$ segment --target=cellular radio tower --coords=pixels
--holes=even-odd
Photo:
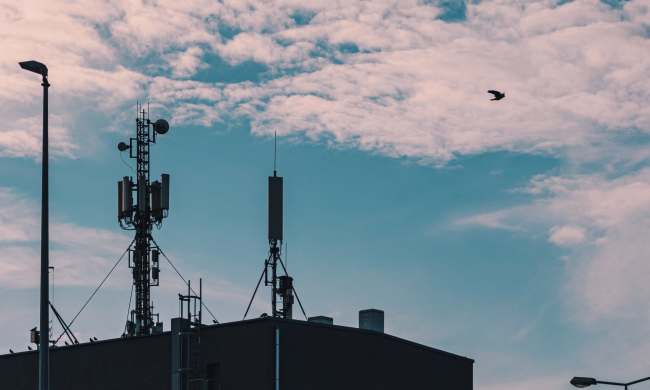
[[[129,249],[129,266],[132,270],[135,293],[135,309],[130,312],[131,319],[127,322],[127,335],[148,335],[154,332],[162,331],[162,326],[158,321],[154,322],[153,305],[151,300],[150,287],[159,285],[159,252],[156,246],[152,247],[152,228],[156,224],[159,228],[169,209],[169,174],[162,174],[160,181],[150,182],[150,145],[156,142],[156,135],[168,133],[169,123],[162,118],[152,123],[149,118],[149,111],[138,105],[136,123],[136,138],[130,138],[129,143],[120,142],[117,149],[121,152],[129,151],[129,157],[135,159],[137,164],[136,177],[125,176],[118,184],[118,221],[124,230],[135,230],[134,246]]]
[[[268,226],[269,256],[265,263],[265,285],[272,287],[272,296],[271,305],[273,317],[292,318],[292,307],[294,302],[293,289],[293,278],[287,275],[285,269],[285,275],[277,276],[277,268],[278,264],[281,260],[281,251],[283,235],[283,178],[278,176],[275,168],[272,176],[268,177]],[[279,297],[282,301],[282,308],[278,310],[277,303]]]
[[[281,257],[281,252],[283,237],[283,177],[277,175],[275,157],[273,175],[268,177],[268,231],[269,253],[267,259],[265,260],[264,267],[244,315],[244,319],[246,318],[261,282],[264,279],[265,286],[271,286],[271,304],[272,316],[288,319],[292,319],[293,315],[294,296],[296,298],[303,314],[307,318],[299,298],[293,284],[293,278],[289,275]],[[282,267],[283,275],[278,276],[278,264]],[[277,138],[275,144],[276,156],[277,154]],[[281,300],[281,308],[278,308],[278,301]]]

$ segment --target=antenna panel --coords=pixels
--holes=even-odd
[[[152,278],[154,281],[154,283],[158,283],[159,281],[160,268],[159,267],[159,251],[155,249],[151,251],[152,259]]]
[[[118,203],[117,212],[118,219],[122,219],[123,217],[123,211],[124,207],[123,202],[123,184],[122,180],[117,182],[118,186]]]
[[[161,209],[165,210],[169,210],[169,202],[170,180],[170,175],[168,174],[162,174],[161,177],[162,182],[161,185]]]
[[[147,192],[146,177],[143,176],[142,175],[138,181],[138,187],[137,191],[138,195],[138,208],[141,213],[142,213],[146,212],[147,202],[148,201],[147,196]]]
[[[161,182],[155,181],[150,185],[151,193],[151,203],[152,215],[156,220],[160,221],[163,217],[163,213],[161,205]]]
[[[282,241],[283,237],[283,177],[271,176],[268,183],[268,202],[269,200],[268,209],[269,214],[268,217],[268,239]]]
[[[133,205],[132,183],[129,177],[125,176],[118,186],[118,190],[120,191],[120,195],[118,195],[118,203],[119,211],[118,215],[122,218],[126,218],[131,216],[132,209]]]

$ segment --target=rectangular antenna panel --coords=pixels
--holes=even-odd
[[[169,210],[169,202],[170,180],[170,175],[168,174],[162,174],[161,177],[162,182],[161,195],[161,209],[165,210]]]
[[[160,221],[163,217],[163,213],[161,205],[161,182],[155,181],[150,185],[151,193],[151,209],[153,217]]]
[[[118,196],[118,205],[119,209],[118,216],[122,218],[130,217],[133,205],[132,187],[132,183],[129,177],[124,176],[122,180],[118,185],[118,190],[120,193]]]
[[[274,177],[269,177],[268,186],[268,202],[269,200],[268,209],[269,212],[268,217],[268,240],[276,240],[280,241],[283,240],[283,177],[272,176]]]
[[[137,190],[138,206],[139,211],[143,213],[146,211],[148,200],[148,194],[145,176],[141,176],[138,181],[138,186]]]
[[[117,182],[118,186],[118,203],[117,212],[118,219],[122,219],[123,215],[123,208],[124,210],[123,203],[123,184],[122,180]]]

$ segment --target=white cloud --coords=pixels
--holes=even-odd
[[[215,11],[217,17],[242,30],[231,39],[211,45],[216,53],[233,63],[252,60],[271,66],[270,80],[260,83],[179,85],[174,94],[157,98],[165,105],[178,103],[170,98],[200,89],[213,89],[227,100],[195,112],[202,117],[183,115],[190,122],[208,125],[239,114],[250,118],[255,134],[297,134],[394,156],[403,156],[444,163],[459,155],[496,150],[559,154],[592,158],[617,147],[619,135],[650,128],[650,111],[645,103],[650,89],[645,75],[650,67],[650,40],[643,34],[641,18],[648,11],[630,1],[624,9],[613,8],[594,0],[574,2],[558,6],[546,1],[520,2],[482,2],[468,6],[468,20],[464,23],[446,23],[436,20],[437,8],[412,1],[312,5],[307,11],[288,1],[273,5],[244,3],[227,5]],[[498,103],[488,101],[485,91],[490,88],[505,89],[508,98]],[[308,25],[296,25],[289,16],[296,11],[310,12],[313,16]],[[346,52],[342,44],[360,51]],[[599,152],[585,153],[591,147]]]
[[[154,2],[142,1],[116,1],[112,3],[118,11],[116,17],[106,21],[105,25],[109,28],[112,36],[120,46],[137,55],[143,55],[150,52],[160,53],[171,47],[188,47],[201,43],[216,44],[219,36],[211,30],[216,26],[215,21],[209,22],[210,16],[214,17],[223,6],[217,2],[202,0],[181,2],[166,0]]]
[[[36,157],[40,155],[41,87],[39,77],[18,68],[18,61],[34,59],[44,62],[49,68],[50,87],[51,147],[54,154],[63,157],[77,157],[83,146],[91,146],[85,140],[94,139],[92,133],[81,137],[76,136],[84,130],[77,123],[76,118],[90,110],[112,112],[116,107],[140,94],[144,77],[122,66],[117,51],[102,35],[96,27],[98,23],[115,14],[114,7],[100,2],[79,3],[26,1],[27,2],[0,4],[0,35],[4,36],[3,49],[0,58],[0,82],[4,86],[0,92],[0,113],[3,119],[0,129],[0,157]],[[84,105],[80,111],[81,101]]]
[[[550,229],[549,234],[549,241],[554,244],[560,246],[569,246],[578,244],[582,243],[585,239],[586,233],[584,229],[578,226],[565,225],[563,226],[556,226]]]
[[[14,137],[12,123],[26,117],[18,102],[37,96],[39,91],[15,65],[16,58],[27,58],[36,53],[52,67],[52,79],[62,95],[90,101],[108,113],[143,96],[150,82],[149,96],[177,114],[178,123],[194,123],[208,126],[240,114],[251,118],[254,134],[297,134],[394,156],[405,156],[443,164],[460,154],[474,154],[497,149],[536,153],[567,153],[588,157],[579,151],[597,144],[609,148],[621,131],[650,128],[650,110],[646,105],[650,83],[645,76],[650,68],[650,41],[645,34],[649,12],[642,1],[630,1],[620,10],[593,0],[583,0],[560,5],[547,1],[488,1],[468,5],[467,22],[449,24],[436,19],[439,9],[415,0],[345,3],[280,1],[265,3],[246,1],[216,3],[208,1],[180,2],[83,2],[79,4],[4,5],[4,30],[11,36],[0,63],[8,72],[3,80],[5,99],[13,104],[5,138]],[[211,52],[234,64],[249,60],[270,65],[269,80],[260,84],[181,83],[162,77],[151,79],[124,66],[130,57],[152,55],[151,69],[170,68],[174,77],[185,78],[208,66],[203,57]],[[202,95],[222,95],[228,99],[217,104],[175,99],[180,95],[192,95],[200,89]],[[489,102],[484,91],[490,88],[504,89],[509,97],[499,103]],[[66,133],[75,132],[74,115],[66,114]],[[177,89],[161,95],[154,93],[165,83]],[[308,24],[300,25],[292,17],[297,14],[307,15]],[[8,149],[5,155],[25,155],[27,151]],[[231,29],[234,36],[221,36],[221,28]]]
[[[31,118],[21,118],[14,121],[15,128],[9,128],[5,130],[0,130],[0,157],[36,157],[40,159],[42,147],[42,118],[33,117]],[[63,118],[58,116],[50,116],[50,123],[48,132],[49,140],[49,146],[55,156],[74,157],[76,154],[78,146],[72,139],[69,129],[62,124]]]
[[[57,284],[61,286],[89,286],[97,284],[129,244],[129,239],[123,234],[105,230],[80,226],[69,223],[53,222],[50,227],[51,247],[51,264],[56,267]],[[40,243],[40,223],[36,205],[30,200],[10,189],[0,187],[0,285],[5,288],[32,288],[39,285]]]
[[[0,225],[0,242],[21,242],[33,240],[38,229],[36,216],[28,201],[20,197],[13,191],[7,188],[0,187]]]
[[[586,364],[597,367],[611,361],[612,352],[618,356],[615,367],[621,370],[641,369],[638,359],[650,350],[650,343],[646,343],[650,321],[650,288],[647,281],[650,276],[650,263],[646,260],[650,248],[647,238],[650,234],[650,169],[645,169],[612,178],[598,174],[560,177],[556,176],[540,176],[533,178],[527,190],[534,198],[530,204],[461,218],[454,226],[479,226],[490,228],[513,227],[534,236],[541,232],[555,245],[572,248],[566,257],[564,282],[565,309],[572,321],[597,336],[598,341],[584,347]]]
[[[193,46],[182,52],[168,55],[168,61],[172,69],[173,75],[177,77],[188,77],[194,75],[199,70],[208,67],[202,61],[203,50],[197,46]]]
[[[276,43],[269,37],[261,34],[249,33],[240,33],[219,48],[219,53],[231,63],[237,63],[250,60],[262,63],[273,63],[281,60],[285,53],[285,49]]]
[[[524,229],[520,226],[521,221],[514,216],[518,213],[513,209],[509,209],[505,210],[500,210],[492,212],[483,213],[462,217],[453,221],[452,226],[463,228],[472,227],[479,227],[512,231],[520,231]]]

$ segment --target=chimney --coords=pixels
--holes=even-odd
[[[361,329],[370,330],[383,333],[384,331],[384,313],[382,310],[374,309],[367,309],[359,311],[359,328]]]

